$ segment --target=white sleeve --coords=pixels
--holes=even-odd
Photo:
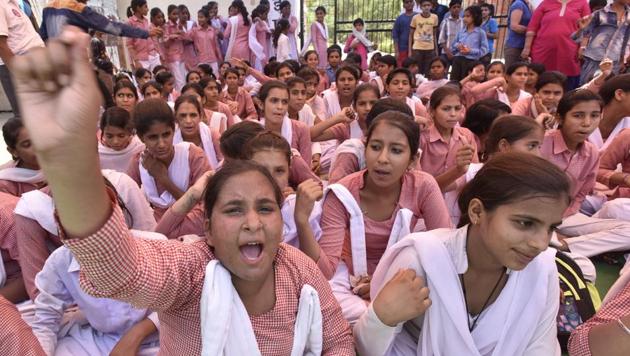
[[[546,304],[546,308],[533,336],[523,355],[524,356],[550,355],[561,356],[561,350],[557,338],[557,327],[556,320],[559,308],[559,301],[560,292],[557,274],[554,268],[548,276],[549,283],[547,300]]]
[[[395,327],[384,325],[373,310],[372,302],[366,311],[354,326],[354,337],[357,350],[360,355],[385,355],[394,342],[397,335],[402,331],[402,323]],[[383,280],[385,284],[401,269],[411,269],[415,270],[417,275],[423,277],[425,276],[416,252],[414,246],[409,246],[400,251],[393,262],[390,266],[384,266],[379,264],[375,273],[385,273],[385,277]],[[371,286],[371,297],[373,301],[384,286],[385,285],[375,285],[374,282]]]
[[[46,354],[50,356],[55,354],[57,341],[57,337],[65,310],[73,303],[73,299],[57,272],[58,271],[66,272],[68,266],[56,265],[54,259],[49,258],[46,262],[42,270],[36,275],[35,284],[40,292],[34,301],[35,307],[35,315],[34,320],[31,326],[34,334],[37,338]]]

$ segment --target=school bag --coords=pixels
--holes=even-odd
[[[601,305],[601,299],[597,290],[593,284],[585,279],[581,270],[572,258],[561,251],[557,251],[555,260],[558,271],[559,281],[561,293],[560,305],[557,317],[557,337],[563,352],[567,353],[567,345],[571,332],[594,315]]]

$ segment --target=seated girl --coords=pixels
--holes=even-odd
[[[238,81],[240,75],[237,69],[233,68],[228,68],[224,74],[226,86],[224,90],[219,93],[219,99],[230,107],[232,115],[241,120],[258,120],[258,115],[251,97],[247,91],[238,85]]]
[[[219,141],[220,135],[218,131],[201,122],[202,110],[199,100],[195,96],[188,95],[186,96],[181,96],[176,100],[175,107],[175,115],[177,123],[177,127],[174,134],[173,144],[178,144],[182,142],[188,142],[192,143],[203,150],[207,159],[211,169],[216,170],[219,166],[219,164],[223,158],[220,152],[219,145]]]
[[[426,119],[428,116],[426,108],[418,98],[410,98],[409,95],[413,79],[411,72],[407,69],[403,68],[397,68],[389,73],[386,80],[386,84],[387,92],[392,99],[404,102],[411,108],[414,117],[421,124],[421,128],[427,125]]]
[[[424,105],[427,105],[430,97],[434,90],[445,85],[449,81],[446,77],[448,64],[444,58],[440,57],[436,57],[430,62],[429,73],[429,80],[425,81],[418,85],[416,92],[416,96],[421,99]]]
[[[137,90],[134,84],[130,81],[126,79],[121,80],[117,81],[113,88],[114,102],[116,106],[124,109],[128,111],[128,112],[132,112],[136,104],[139,100]]]
[[[226,129],[236,123],[233,115],[228,105],[221,102],[219,94],[220,93],[219,84],[214,77],[210,77],[204,78],[199,83],[203,90],[204,96],[203,106],[206,117],[211,126],[216,128],[218,122],[221,128],[223,126],[222,121],[224,116],[226,119],[226,123],[225,127]]]
[[[511,112],[511,108],[507,105],[495,99],[484,99],[474,103],[472,106],[467,107],[465,117],[461,126],[469,130],[473,133],[477,147],[478,157],[480,161],[481,161],[488,157],[485,151],[485,144],[486,138],[494,121],[500,116],[512,113]]]
[[[467,172],[469,164],[478,162],[477,149],[474,134],[467,129],[459,126],[463,108],[462,99],[458,88],[448,85],[434,90],[430,100],[430,114],[434,124],[422,132],[420,138],[420,147],[422,151],[420,158],[421,168],[426,172],[434,176],[440,188],[445,194],[446,203],[452,216],[456,222],[457,195],[465,183],[463,176]]]
[[[494,76],[497,74],[488,70],[488,80],[475,86],[470,89],[470,93],[475,100],[490,98],[498,99],[511,107],[518,101],[531,97],[529,93],[524,90],[525,84],[527,80],[528,70],[528,64],[524,62],[517,62],[510,65],[507,69],[504,76]],[[497,72],[502,66],[491,64],[491,67]]]
[[[282,244],[281,191],[267,170],[251,162],[228,163],[211,178],[204,195],[207,240],[185,245],[176,241],[152,241],[132,238],[123,222],[120,208],[114,204],[99,176],[96,154],[89,149],[97,143],[89,134],[91,116],[98,111],[97,88],[93,79],[79,80],[75,77],[92,71],[82,50],[90,40],[86,34],[68,29],[59,39],[64,45],[52,42],[64,51],[65,65],[72,69],[69,82],[75,87],[61,87],[61,95],[75,105],[86,107],[85,111],[61,111],[50,114],[50,125],[78,127],[76,131],[44,130],[34,131],[33,142],[38,152],[60,152],[39,156],[56,198],[60,197],[56,204],[64,242],[81,265],[82,287],[88,294],[129,302],[135,306],[157,311],[160,321],[160,353],[164,355],[198,354],[279,355],[313,353],[328,355],[355,355],[352,336],[329,287],[313,262],[293,247]],[[58,96],[48,96],[39,82],[33,91],[21,90],[38,78],[29,64],[16,68],[18,92],[32,96],[19,99],[42,103],[25,111],[24,117],[31,132],[38,127],[42,110],[50,106],[63,108]],[[36,68],[56,68],[52,63],[39,63]],[[44,75],[58,81],[52,69]],[[34,58],[27,58],[26,63],[35,63]]]
[[[2,127],[3,138],[8,150],[12,157],[12,160],[0,166],[0,192],[7,193],[18,197],[26,192],[38,189],[46,185],[45,178],[40,169],[28,132],[19,118],[10,118]]]
[[[151,81],[145,83],[141,88],[141,93],[143,97],[143,100],[152,98],[154,99],[158,99],[162,98],[162,85],[159,83],[155,81],[151,80]]]
[[[5,298],[13,303],[19,303],[28,299],[19,263],[19,255],[17,246],[18,234],[16,227],[14,211],[18,201],[19,197],[2,192],[0,192],[0,220],[3,222],[0,225],[0,297]],[[27,256],[22,257],[27,259]]]
[[[145,150],[145,146],[136,135],[132,119],[129,111],[119,107],[110,107],[102,114],[99,126],[100,127],[98,149],[100,165],[102,169],[110,169],[121,172],[126,172],[130,161],[133,157]]]
[[[571,203],[564,213],[563,223],[558,228],[558,241],[553,241],[561,245],[560,249],[569,251],[588,257],[611,251],[624,251],[630,249],[630,222],[613,219],[605,219],[590,217],[580,212],[581,208],[587,197],[593,190],[600,165],[600,157],[597,147],[586,140],[597,128],[601,118],[603,103],[601,97],[585,89],[578,89],[569,92],[563,96],[558,105],[557,114],[559,129],[547,131],[542,147],[542,156],[566,172],[572,184],[571,195]]]
[[[334,153],[329,174],[329,183],[335,183],[344,177],[352,173],[365,169],[365,145],[364,138],[359,139],[351,138],[346,140],[338,146]],[[390,98],[384,98],[377,101],[365,116],[365,124],[368,128],[375,117],[386,111],[395,111],[400,112],[412,117],[411,109],[405,104]],[[362,111],[355,107],[356,112]]]
[[[597,176],[597,181],[613,189],[617,190],[612,197],[619,198],[630,198],[630,129],[624,129],[613,139],[601,156],[601,160]],[[618,171],[618,165],[621,165],[621,171]]]
[[[566,85],[566,76],[560,72],[554,71],[541,73],[534,87],[535,91],[532,97],[525,98],[518,101],[512,105],[513,113],[517,115],[527,116],[535,119],[541,114],[555,114],[560,100],[564,94],[564,89]]]
[[[554,249],[548,248],[550,233],[560,223],[570,198],[570,184],[564,172],[543,159],[524,153],[504,153],[492,158],[463,190],[459,198],[459,208],[464,212],[456,230],[442,229],[410,235],[386,251],[373,276],[371,290],[372,303],[355,326],[354,333],[359,353],[363,355],[424,355],[428,354],[457,355],[499,354],[504,355],[561,355],[556,337],[559,289]]]
[[[378,116],[370,126],[366,138],[365,158],[367,168],[346,177],[328,187],[323,204],[321,222],[322,236],[319,241],[320,249],[317,262],[324,275],[331,280],[332,289],[341,306],[345,318],[352,324],[363,314],[369,303],[370,278],[379,260],[387,248],[416,228],[430,230],[451,225],[446,207],[437,183],[430,175],[412,168],[418,158],[419,126],[406,114],[389,111]],[[423,223],[418,223],[423,218]]]
[[[262,103],[262,116],[260,122],[266,129],[281,135],[290,143],[292,148],[298,150],[303,159],[307,162],[311,162],[312,156],[312,146],[309,128],[302,121],[292,120],[288,117],[288,110],[289,94],[288,87],[282,82],[274,80],[265,83],[261,88],[258,96]]]
[[[162,85],[162,89],[161,94],[162,98],[168,102],[171,107],[173,107],[175,101],[180,94],[175,88],[176,82],[176,78],[171,72],[165,71],[159,73],[155,75],[155,81]]]
[[[318,71],[308,67],[304,67],[298,72],[296,76],[301,78],[305,80],[306,86],[306,103],[312,110],[315,115],[321,119],[325,117],[325,105],[323,99],[319,94],[317,90],[320,80],[320,74]]]
[[[211,169],[203,150],[198,147],[187,142],[173,144],[175,128],[175,118],[169,106],[162,99],[147,99],[137,105],[134,111],[134,122],[138,136],[147,148],[143,153],[135,156],[130,162],[126,173],[141,187],[154,210],[157,221],[167,208],[180,198],[187,189],[193,183],[205,172]]]
[[[317,51],[313,50],[309,50],[304,54],[303,59],[304,63],[307,67],[317,71],[319,77],[317,86],[316,91],[318,95],[330,86],[329,85],[327,77],[324,73],[319,71],[319,65],[320,59]]]

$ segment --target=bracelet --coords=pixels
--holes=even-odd
[[[630,329],[622,322],[621,318],[617,318],[617,322],[618,324],[623,330],[627,335],[630,335]]]

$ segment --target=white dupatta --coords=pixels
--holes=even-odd
[[[350,236],[351,242],[352,260],[354,276],[368,276],[366,245],[364,221],[363,220],[363,213],[358,203],[354,198],[349,190],[344,186],[338,183],[329,185],[326,189],[324,196],[330,192],[334,193],[344,206],[350,217]],[[413,216],[413,211],[402,207],[397,213],[388,242],[387,249],[411,232],[411,219]],[[337,278],[337,272],[333,278]]]
[[[183,191],[188,189],[190,176],[189,151],[190,143],[186,142],[182,142],[174,145],[175,154],[173,159],[168,168],[168,173],[169,177],[178,188]],[[139,165],[140,176],[142,184],[142,188],[149,202],[161,208],[166,208],[173,204],[176,200],[166,189],[162,194],[158,194],[157,188],[155,180],[143,166],[141,161]]]
[[[353,28],[352,33],[355,38],[355,40],[357,40],[363,44],[368,50],[368,51],[372,51],[374,47],[374,45],[366,36],[366,30],[364,27],[362,31],[357,31],[357,30]]]
[[[39,170],[34,170],[23,168],[17,167],[17,162],[13,161],[9,161],[0,167],[0,180],[7,180],[22,183],[37,184],[45,181],[44,174]]]
[[[293,136],[291,119],[286,114],[282,121],[281,132],[281,136],[286,139],[290,146],[292,146],[292,138]],[[260,122],[265,128],[265,122],[266,122],[265,118],[261,118]]]
[[[254,64],[254,68],[262,72],[263,68],[262,64],[266,59],[266,57],[264,49],[263,44],[259,43],[257,36],[257,29],[256,31],[257,23],[260,21],[265,22],[257,18],[257,22],[251,24],[248,36],[249,40],[249,46],[251,50],[255,57]]]
[[[331,160],[331,167],[333,166],[339,154],[345,153],[349,153],[355,155],[359,164],[359,170],[366,169],[365,152],[365,145],[362,139],[351,138],[338,145]]]
[[[294,216],[296,203],[296,194],[290,194],[285,200],[281,208],[281,211],[283,219],[283,242],[299,249],[299,239]],[[319,221],[321,216],[323,199],[315,203],[309,219],[309,224],[317,241],[321,238],[322,233]]]
[[[227,20],[229,21],[231,26],[230,30],[230,36],[226,53],[225,57],[225,61],[228,62],[231,58],[234,45],[238,28],[238,15],[236,15],[231,17]]]
[[[209,164],[214,171],[218,165],[218,161],[217,156],[212,137],[211,131],[209,126],[202,122],[199,122],[199,129],[201,141],[205,155],[208,159]],[[173,141],[174,145],[183,142],[184,142],[181,132],[181,129],[178,127],[175,131]]]
[[[468,269],[465,246],[468,226],[453,231],[449,229],[440,229],[410,235],[386,251],[372,279],[372,285],[377,287],[371,291],[372,298],[376,297],[380,287],[385,286],[387,272],[401,252],[413,248],[430,290],[432,305],[425,312],[417,348],[417,355],[429,356],[468,355],[474,356],[489,355],[495,356],[510,355],[523,355],[541,325],[543,313],[547,312],[549,297],[557,298],[559,291],[554,260],[556,251],[550,248],[540,254],[521,271],[510,271],[508,281],[498,297],[480,317],[477,327],[470,333],[467,323],[468,317],[459,275]],[[549,286],[556,286],[555,291],[550,291]],[[558,310],[556,305],[554,317]],[[555,322],[551,327],[555,330]]]
[[[14,213],[21,216],[37,221],[41,227],[50,233],[56,236],[59,234],[57,225],[54,216],[54,203],[52,197],[39,190],[33,190],[22,195],[15,208]]]
[[[207,264],[200,305],[201,313],[202,356],[235,355],[261,355],[249,316],[233,284],[230,272],[216,259]],[[322,350],[323,332],[322,316],[319,297],[317,291],[309,285],[305,284],[301,290],[294,330],[294,338],[291,356],[312,355],[320,355]]]
[[[101,169],[110,169],[121,172],[126,172],[129,166],[129,162],[140,152],[144,151],[145,146],[135,134],[127,146],[127,147],[119,151],[114,150],[104,145],[99,141],[98,146],[98,150]]]
[[[307,39],[305,40],[304,45],[300,53],[300,56],[304,56],[304,55],[307,51],[311,43],[313,43],[314,48],[315,46],[314,40],[315,36],[310,30],[307,35]],[[326,24],[325,23],[323,24],[318,21],[313,22],[315,23],[319,31],[326,40],[327,42],[328,38],[328,29]]]

